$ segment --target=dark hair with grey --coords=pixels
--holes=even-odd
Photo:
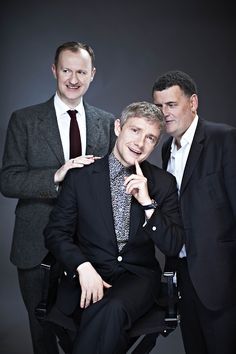
[[[69,50],[76,53],[77,52],[81,49],[83,49],[87,51],[91,58],[92,68],[94,67],[95,61],[95,55],[93,49],[88,45],[84,43],[72,41],[70,42],[66,42],[59,46],[56,51],[54,59],[54,63],[56,67],[57,66],[60,53],[66,50]]]
[[[152,96],[155,91],[162,91],[173,86],[179,86],[186,96],[190,97],[194,94],[197,94],[197,88],[196,84],[192,78],[187,74],[184,72],[177,70],[173,71],[169,71],[163,75],[158,78],[155,82],[152,89]]]
[[[155,105],[151,103],[144,101],[140,101],[142,102],[136,102],[132,103],[129,105],[122,111],[120,120],[121,126],[122,127],[129,118],[134,117],[146,118],[147,120],[160,123],[159,124],[161,132],[162,131],[164,127],[164,117],[162,111]]]

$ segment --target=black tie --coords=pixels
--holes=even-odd
[[[74,158],[78,156],[81,156],[82,153],[81,148],[81,143],[80,132],[78,124],[76,119],[76,115],[77,111],[75,110],[69,110],[67,111],[71,118],[70,125],[70,159]]]

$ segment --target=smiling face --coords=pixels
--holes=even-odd
[[[197,112],[198,102],[196,93],[189,97],[181,90],[179,86],[175,85],[171,87],[160,91],[153,91],[153,101],[162,111],[164,115],[166,126],[166,132],[174,137],[179,141],[184,133],[188,129],[192,122]]]
[[[118,118],[115,122],[115,132],[117,136],[116,144],[115,144],[113,152],[116,158],[126,167],[134,165],[136,160],[140,163],[148,158],[158,142],[161,132],[160,127],[160,123],[157,121],[152,121],[142,117],[129,117],[121,128],[120,120]]]
[[[77,106],[80,102],[81,98],[86,92],[88,89],[90,84],[94,77],[96,69],[92,67],[92,63],[91,58],[88,52],[84,49],[80,48],[77,52],[73,52],[70,50],[65,50],[61,52],[59,56],[57,65],[53,64],[52,69],[54,76],[57,81],[57,92],[62,101],[70,107],[73,108]]]

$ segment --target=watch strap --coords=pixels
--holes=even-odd
[[[152,198],[152,203],[147,205],[142,205],[143,210],[156,209],[158,207],[158,203],[153,199]]]

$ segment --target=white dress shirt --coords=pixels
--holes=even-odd
[[[67,111],[71,109],[71,107],[67,106],[60,98],[56,92],[54,99],[54,103],[57,119],[60,135],[64,153],[65,161],[69,160],[70,143],[69,141],[70,117]],[[80,131],[82,151],[82,155],[85,155],[86,151],[86,119],[85,112],[83,104],[83,100],[81,97],[81,101],[77,107],[73,108],[79,112],[76,115],[76,116]]]
[[[171,153],[170,158],[168,162],[167,171],[171,173],[171,174],[175,176],[177,183],[178,193],[180,193],[181,185],[184,172],[186,164],[192,143],[196,129],[198,121],[198,116],[196,115],[190,126],[180,139],[180,144],[181,146],[178,150],[177,147],[175,138],[173,139],[171,147]],[[185,244],[180,252],[179,257],[186,257],[186,253]]]

